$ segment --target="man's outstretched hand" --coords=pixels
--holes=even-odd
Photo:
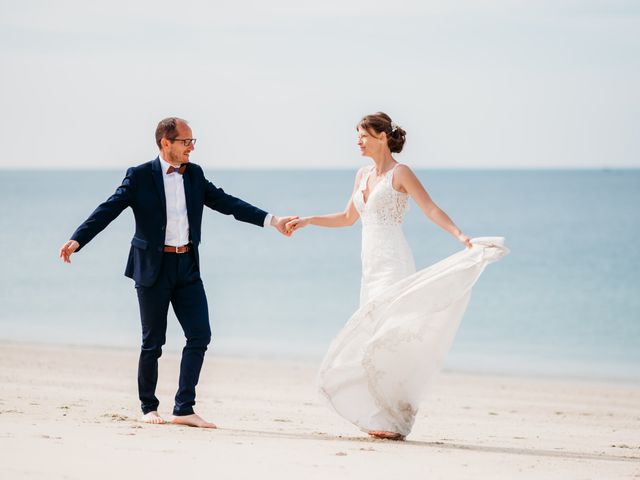
[[[80,246],[78,242],[74,240],[70,240],[64,244],[61,248],[59,254],[60,258],[62,258],[65,263],[70,263],[70,257]]]
[[[288,237],[292,236],[293,230],[286,230],[286,224],[289,222],[298,218],[300,218],[296,216],[292,216],[278,217],[274,215],[271,219],[271,225],[275,227],[279,232]]]

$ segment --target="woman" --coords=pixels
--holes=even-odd
[[[470,240],[433,201],[411,169],[395,160],[392,154],[401,152],[405,141],[406,132],[381,111],[364,117],[357,126],[358,144],[362,155],[373,159],[373,165],[361,168],[356,175],[353,193],[343,213],[297,218],[286,224],[291,232],[309,225],[328,227],[352,226],[358,218],[362,218],[362,272],[360,307],[334,341],[321,366],[318,379],[320,390],[337,412],[373,437],[401,440],[410,432],[421,395],[430,378],[437,372],[444,356],[450,345],[467,303],[471,287],[487,263],[506,253],[500,238]],[[410,196],[415,201],[427,217],[462,243],[468,249],[416,274],[412,253],[400,229]]]

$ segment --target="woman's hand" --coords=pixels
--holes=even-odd
[[[310,217],[303,217],[301,218],[296,218],[288,222],[285,227],[287,231],[290,234],[297,230],[306,226],[309,225],[310,221]]]
[[[461,232],[462,233],[458,234],[456,238],[463,244],[464,244],[466,248],[471,248],[472,246],[472,244],[470,238],[463,233]]]

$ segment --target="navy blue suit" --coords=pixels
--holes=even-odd
[[[228,215],[233,215],[237,220],[263,226],[266,212],[224,192],[206,179],[199,165],[189,163],[183,176],[191,246],[190,252],[185,254],[167,253],[163,251],[167,223],[164,187],[160,159],[151,161],[128,169],[125,178],[113,195],[100,205],[70,238],[79,243],[78,252],[126,208],[131,207],[135,217],[136,230],[132,239],[125,275],[135,280],[139,303],[142,328],[142,345],[138,373],[138,386],[143,413],[157,410],[159,402],[155,396],[158,369],[157,364],[165,341],[168,306],[172,305],[185,334],[187,341],[182,356],[179,385],[173,415],[187,415],[192,413],[195,402],[195,391],[205,353],[211,337],[206,297],[200,276],[198,248],[201,238],[201,224],[204,206]]]

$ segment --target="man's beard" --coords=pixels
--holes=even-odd
[[[170,152],[170,157],[171,163],[180,164],[185,163],[189,160],[185,160],[182,154],[177,154],[173,152]]]

